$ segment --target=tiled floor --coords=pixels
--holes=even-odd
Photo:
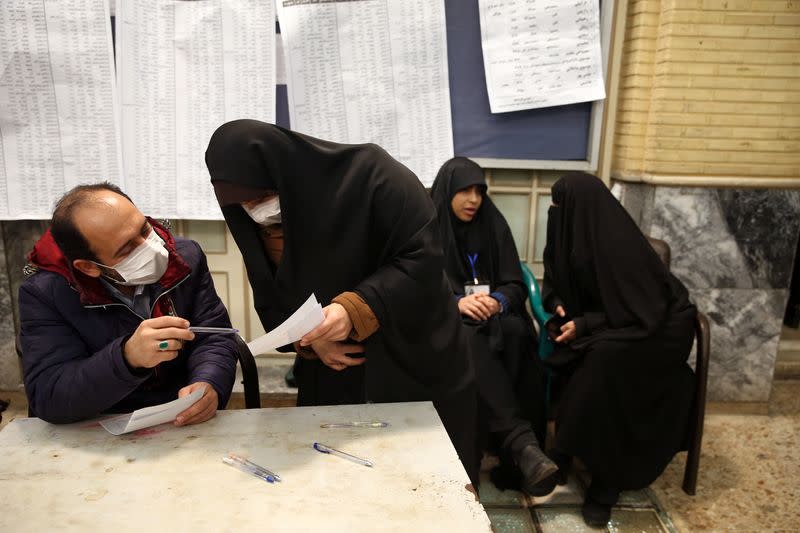
[[[686,453],[679,454],[655,483],[647,490],[624,494],[613,513],[609,527],[593,530],[584,525],[579,511],[586,481],[575,478],[546,498],[531,499],[512,491],[499,492],[486,478],[481,487],[481,499],[497,532],[577,532],[581,531],[636,532],[704,531],[723,532],[800,531],[800,381],[782,381],[774,384],[768,415],[714,414],[707,415],[697,494],[691,498],[680,490]],[[27,406],[23,392],[0,392],[0,399],[12,401],[3,414],[0,428],[14,418],[27,416]],[[280,391],[285,365],[264,377],[265,388]],[[265,406],[284,405],[283,395],[290,396],[283,391],[263,395]]]
[[[515,491],[498,491],[488,478],[488,471],[496,462],[492,457],[484,461],[480,492],[481,501],[484,506],[497,533],[572,532],[584,532],[607,531],[614,533],[630,532],[665,533],[677,531],[649,489],[623,493],[618,504],[612,511],[612,520],[607,528],[591,528],[585,525],[580,512],[586,481],[583,476],[570,476],[567,485],[557,487],[555,491],[546,497],[534,498]]]

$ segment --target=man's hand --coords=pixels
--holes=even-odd
[[[194,333],[188,330],[189,322],[182,318],[170,316],[163,316],[157,318],[149,319],[142,321],[123,347],[123,355],[129,365],[134,368],[152,368],[165,361],[175,359],[184,342],[194,340]]]
[[[322,341],[318,341],[311,345],[313,350],[324,364],[335,370],[340,371],[348,367],[357,366],[363,364],[366,359],[362,357],[358,358],[351,357],[345,354],[364,353],[364,348],[362,345],[337,342]]]
[[[198,389],[205,388],[205,393],[197,402],[182,412],[177,415],[174,425],[179,426],[201,423],[215,416],[219,401],[217,393],[211,385],[205,382],[196,382],[180,389],[178,393],[179,398],[186,396]]]
[[[325,316],[324,321],[301,339],[300,346],[308,346],[318,341],[342,341],[348,338],[352,332],[353,326],[351,318],[343,306],[337,303],[334,303],[322,309]]]
[[[488,304],[478,294],[467,295],[458,300],[458,306],[460,313],[474,320],[483,321],[488,320],[493,314]]]

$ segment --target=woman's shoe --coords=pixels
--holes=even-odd
[[[557,478],[556,479],[557,485],[566,485],[568,481],[568,477],[572,467],[572,457],[554,449],[549,454],[551,458],[556,464],[558,468]]]
[[[543,496],[550,493],[555,488],[558,469],[557,465],[535,444],[527,444],[519,453],[515,461],[522,475],[521,487],[524,492],[532,496]]]
[[[612,506],[604,504],[594,501],[587,497],[584,502],[582,508],[582,515],[586,524],[591,527],[605,527],[610,519]]]
[[[582,513],[585,523],[592,527],[602,527],[606,526],[610,518],[612,508],[618,500],[620,492],[618,489],[604,485],[593,479],[586,492],[585,500],[582,509]]]

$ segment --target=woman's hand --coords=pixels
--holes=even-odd
[[[575,325],[575,320],[571,320],[562,326],[561,327],[561,335],[557,336],[554,342],[560,342],[567,343],[573,341],[577,337],[578,329]],[[562,306],[558,305],[556,308],[556,314],[562,317],[567,316],[567,313]]]
[[[478,321],[484,321],[489,319],[493,314],[489,306],[478,294],[467,295],[458,300],[458,307],[461,314]]]
[[[324,321],[318,326],[303,337],[300,341],[300,346],[304,347],[312,344],[318,341],[342,341],[348,338],[353,330],[353,326],[351,318],[343,306],[337,303],[334,303],[322,309],[325,316]]]
[[[335,370],[340,371],[346,368],[363,364],[367,359],[363,357],[359,358],[351,357],[345,354],[349,354],[364,353],[364,347],[359,344],[355,344],[336,342],[332,342],[321,340],[312,344],[312,348],[322,362],[326,365]]]
[[[562,332],[560,336],[555,339],[555,342],[560,343],[568,343],[576,338],[576,326],[574,321],[569,321],[560,328]]]
[[[480,301],[484,302],[489,309],[492,316],[501,313],[501,303],[489,294],[476,294]]]
[[[568,343],[575,339],[577,335],[576,326],[574,321],[569,321],[560,328],[562,334],[558,336],[555,340],[555,342],[560,343]],[[555,310],[556,314],[561,317],[566,317],[566,312],[562,305],[558,305]]]

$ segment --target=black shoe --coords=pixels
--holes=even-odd
[[[568,482],[568,477],[572,467],[572,457],[566,454],[560,452],[554,449],[550,454],[551,459],[555,462],[558,468],[557,479],[557,485],[566,485]]]
[[[557,465],[545,455],[543,451],[536,444],[527,444],[514,459],[521,472],[522,476],[521,487],[524,492],[532,496],[543,496],[550,493],[555,488],[558,469]]]
[[[591,527],[605,527],[610,520],[611,510],[612,506],[604,504],[594,501],[587,497],[584,502],[582,508],[582,515],[586,524]]]
[[[536,483],[532,485],[528,485],[523,482],[522,486],[524,492],[530,496],[539,497],[546,496],[552,492],[558,484],[560,471],[555,471],[555,472]]]

